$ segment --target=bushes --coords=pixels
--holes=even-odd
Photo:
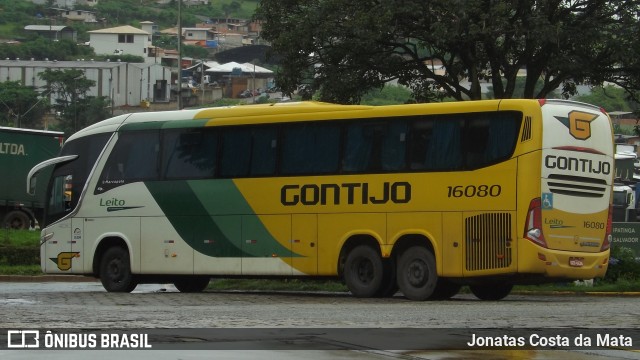
[[[0,265],[7,266],[30,265],[40,265],[40,261],[39,232],[26,230],[1,229],[0,234]]]
[[[0,265],[7,265],[11,266],[20,265],[40,265],[40,253],[38,247],[16,246],[0,246]]]
[[[640,260],[636,258],[633,251],[627,247],[617,246],[611,248],[610,260],[608,270],[603,280],[610,283],[614,283],[620,280],[637,281],[640,277]]]

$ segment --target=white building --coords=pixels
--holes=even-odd
[[[90,37],[90,45],[94,50],[96,54],[116,54],[121,55],[125,54],[132,55],[141,56],[146,59],[148,56],[148,49],[151,45],[150,34],[140,29],[127,25],[111,28],[89,31]]]
[[[148,32],[150,35],[150,41],[152,41],[152,38],[155,33],[159,32],[159,26],[154,23],[155,22],[149,21],[142,21],[141,23],[140,21],[141,29],[144,31]]]
[[[80,10],[71,10],[63,8],[52,8],[52,10],[56,11],[59,16],[67,20],[72,21],[88,23],[97,23],[96,13],[92,11]]]
[[[39,61],[17,60],[0,60],[0,81],[18,81],[27,86],[31,86],[40,91],[44,91],[47,84],[37,75],[47,69],[57,70],[74,69],[82,70],[86,78],[95,82],[94,86],[90,89],[88,95],[93,96],[105,96],[111,99],[112,107],[131,106],[140,106],[143,101],[158,102],[169,102],[170,96],[171,70],[159,64],[112,62],[102,62],[89,60],[83,61]],[[51,102],[55,103],[55,94],[50,94]]]
[[[182,33],[184,41],[201,41],[216,40],[216,33],[213,29],[209,28],[199,28],[187,27],[182,29]]]

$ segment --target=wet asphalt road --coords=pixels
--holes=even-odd
[[[597,328],[603,331],[619,328],[640,329],[640,298],[633,296],[512,295],[501,302],[485,302],[477,300],[471,295],[461,294],[448,301],[412,302],[399,296],[386,299],[356,299],[347,294],[260,292],[207,292],[199,294],[181,294],[170,285],[141,285],[131,294],[106,293],[98,282],[14,283],[0,281],[0,316],[3,329],[150,329],[265,328],[286,329],[309,328],[434,328],[443,330],[475,328],[500,328],[507,334],[510,328],[554,329]],[[292,346],[275,347],[271,338],[262,343],[236,342],[229,348],[258,349],[249,351],[153,351],[118,352],[114,354],[132,354],[135,358],[172,359],[219,358],[237,359],[272,358],[284,359],[293,358],[325,359],[398,358],[442,359],[446,358],[587,359],[619,358],[626,359],[640,359],[640,352],[609,349],[581,349],[569,351],[510,350],[486,352],[481,350],[435,351],[412,352],[358,349],[340,350],[302,343],[290,350]],[[28,359],[29,351],[6,351],[5,344],[0,344],[0,359]],[[37,352],[53,360],[69,352],[60,350]],[[106,355],[114,351],[93,351],[91,358],[114,358]],[[86,358],[87,352],[74,351],[64,359]]]

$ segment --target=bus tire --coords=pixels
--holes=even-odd
[[[513,284],[485,284],[483,285],[471,285],[470,288],[471,292],[480,300],[493,301],[500,300],[504,298],[509,295],[513,287]]]
[[[355,297],[362,298],[374,297],[380,289],[383,279],[384,268],[382,259],[378,252],[371,247],[364,245],[360,245],[351,250],[346,260],[344,270],[344,279],[347,286],[350,291]]]
[[[206,289],[210,281],[210,277],[206,276],[185,276],[174,280],[174,285],[180,292],[185,293],[196,293],[201,292]]]
[[[121,247],[118,246],[109,248],[103,255],[100,265],[100,279],[103,286],[108,292],[130,292],[134,290],[137,285],[137,282],[131,271],[129,254],[127,250]]]
[[[461,288],[461,285],[454,283],[447,279],[443,278],[438,278],[436,286],[432,295],[429,299],[432,300],[445,300],[449,299],[457,294]]]
[[[24,211],[15,210],[10,212],[4,217],[3,222],[3,227],[15,230],[20,230],[29,229],[31,223],[31,219]]]
[[[412,246],[402,253],[399,260],[397,274],[397,282],[401,292],[410,300],[421,301],[429,299],[434,292],[438,279],[434,255],[427,248],[420,246]]]

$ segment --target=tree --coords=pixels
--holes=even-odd
[[[83,70],[73,69],[57,70],[47,69],[39,74],[40,78],[48,83],[48,91],[55,95],[56,102],[53,107],[59,115],[60,125],[60,129],[68,135],[74,132],[109,116],[109,114],[106,109],[109,106],[107,97],[95,97],[87,95],[90,88],[95,85],[95,81],[87,79],[84,74]]]
[[[402,86],[390,85],[385,85],[382,89],[378,90],[378,89],[373,90],[363,95],[361,103],[368,105],[390,105],[406,103],[411,100],[411,91]]]
[[[575,100],[592,104],[602,107],[608,112],[617,111],[626,111],[638,113],[640,112],[640,104],[637,103],[631,100],[625,90],[619,87],[616,87],[610,85],[603,87],[600,86],[593,88],[591,92],[587,94],[576,96]]]
[[[80,58],[89,58],[95,56],[92,48],[78,45],[70,39],[63,39],[59,41],[52,41],[38,36],[35,40],[25,42],[18,45],[0,44],[0,58],[4,58],[17,59],[15,58],[26,59],[33,58],[39,60],[49,59],[50,60],[74,60]]]
[[[458,100],[483,98],[481,82],[486,80],[492,86],[495,98],[509,98],[514,96],[517,76],[522,69],[526,70],[523,98],[543,98],[553,90],[560,89],[565,97],[575,93],[577,84],[585,83],[595,85],[608,81],[626,85],[630,89],[639,88],[639,69],[638,56],[639,38],[637,14],[639,10],[638,0],[431,0],[348,1],[333,0],[261,0],[255,18],[265,22],[261,36],[272,43],[274,52],[283,57],[281,70],[277,73],[276,82],[284,91],[291,91],[305,80],[310,80],[314,89],[320,91],[320,99],[342,103],[357,103],[365,92],[394,79],[411,88],[415,99],[422,102],[447,96]],[[535,87],[540,79],[543,86]]]
[[[222,5],[222,10],[224,13],[225,20],[229,18],[231,14],[235,13],[241,9],[242,7],[240,3],[236,1],[231,1],[230,3]]]
[[[39,124],[43,116],[47,109],[47,102],[38,96],[41,95],[32,87],[22,85],[17,81],[0,82],[0,108],[4,108],[0,113],[0,125],[5,126],[29,128],[36,128]]]
[[[182,47],[183,53],[185,56],[197,59],[202,59],[209,58],[209,52],[207,49],[200,46],[188,45],[183,45]]]

